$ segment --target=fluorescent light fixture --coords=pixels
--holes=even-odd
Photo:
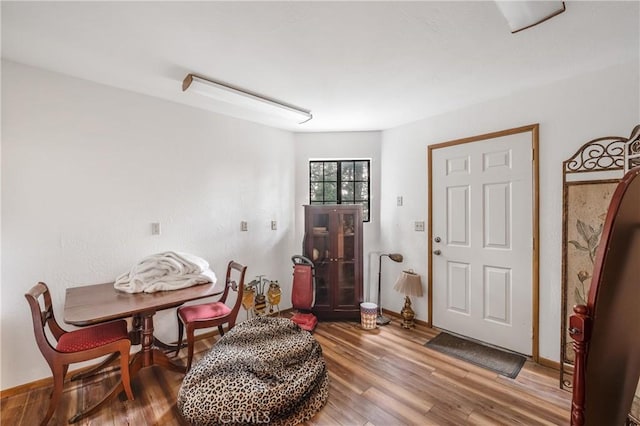
[[[313,116],[310,111],[272,99],[267,97],[212,80],[208,79],[192,74],[188,74],[183,81],[182,90],[185,91],[188,89],[193,92],[205,96],[221,101],[258,111],[278,116],[285,119],[294,120],[300,124],[311,120]]]
[[[497,6],[506,19],[513,33],[526,29],[545,21],[565,11],[565,5],[563,1],[539,1],[533,0],[531,1],[496,1]]]

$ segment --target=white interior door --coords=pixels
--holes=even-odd
[[[532,335],[533,189],[533,174],[531,132],[527,132],[439,148],[432,151],[432,254],[433,326],[528,355],[532,355]]]

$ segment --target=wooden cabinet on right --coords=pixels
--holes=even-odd
[[[316,287],[314,313],[321,319],[360,319],[360,303],[363,297],[362,232],[362,207],[358,205],[342,205],[305,205],[305,222],[304,255],[313,261],[315,266]]]

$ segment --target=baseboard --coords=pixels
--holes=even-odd
[[[53,377],[48,377],[46,378],[40,379],[0,391],[0,399],[11,397],[36,389],[53,386]],[[65,383],[69,382],[71,377],[76,374],[85,372],[90,370],[99,364],[99,362],[88,366],[69,371],[65,377]],[[119,368],[119,364],[116,366],[105,368],[100,370],[101,372]]]
[[[560,371],[560,364],[559,362],[544,358],[540,357],[539,357],[537,363],[545,367],[547,367],[555,370]]]
[[[383,308],[382,312],[387,315],[398,319],[401,320],[403,319],[400,313],[393,311],[388,310]],[[431,324],[429,322],[417,319],[413,319],[416,324],[430,328],[432,328]]]
[[[13,387],[8,389],[0,390],[0,399],[11,397],[39,388],[50,386],[53,384],[52,378],[44,378],[31,382]],[[71,373],[79,372],[82,370],[77,370]]]

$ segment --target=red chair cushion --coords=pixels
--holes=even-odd
[[[215,303],[204,304],[185,306],[178,309],[178,313],[183,320],[188,323],[192,321],[214,319],[228,315],[231,311],[231,309],[223,303],[219,302],[213,302]]]
[[[56,345],[56,349],[61,352],[69,353],[74,352],[78,352],[98,347],[123,339],[128,339],[127,324],[125,320],[121,320],[79,329],[63,334]]]

